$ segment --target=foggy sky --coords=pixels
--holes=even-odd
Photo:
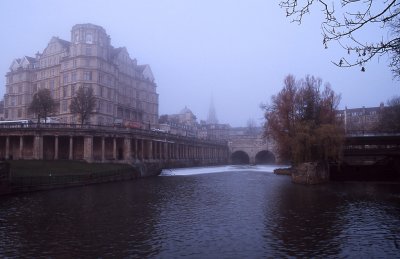
[[[210,103],[213,98],[217,116],[220,123],[228,123],[234,126],[245,126],[249,118],[253,119],[260,125],[263,121],[263,114],[259,107],[261,103],[265,103],[282,88],[284,77],[290,73],[299,79],[308,74],[323,78],[323,82],[329,82],[334,90],[342,95],[341,108],[348,108],[377,106],[399,92],[399,81],[395,81],[387,65],[390,60],[386,56],[374,60],[366,65],[366,72],[362,73],[359,67],[348,69],[335,67],[330,61],[338,61],[345,52],[332,42],[327,50],[323,47],[320,26],[322,15],[317,8],[307,16],[302,24],[291,23],[289,18],[285,18],[285,11],[278,6],[279,0],[243,0],[239,1],[184,0],[108,1],[90,0],[80,1],[70,0],[61,2],[49,0],[34,1],[4,0],[0,2],[0,30],[3,36],[0,51],[0,95],[3,96],[5,88],[5,76],[13,59],[43,51],[53,35],[70,42],[70,31],[73,25],[81,23],[91,23],[102,26],[111,38],[111,44],[115,47],[126,47],[131,57],[137,59],[139,64],[149,64],[155,77],[159,96],[159,115],[177,113],[186,106],[191,109],[198,119],[207,119]],[[381,32],[371,30],[362,35],[367,39]]]

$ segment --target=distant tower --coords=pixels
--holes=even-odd
[[[215,108],[213,98],[211,98],[211,101],[209,111],[207,122],[209,124],[218,124],[218,120],[217,120]]]

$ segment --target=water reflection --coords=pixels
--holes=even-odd
[[[219,168],[218,173],[187,175],[151,178],[128,182],[107,184],[36,193],[0,198],[0,257],[131,257],[138,258],[149,257],[174,258],[178,257],[213,258],[315,257],[395,257],[399,255],[400,225],[400,192],[398,185],[354,184],[335,183],[316,186],[293,185],[288,177],[275,175],[251,168],[229,168]]]

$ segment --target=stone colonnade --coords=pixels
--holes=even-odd
[[[141,161],[160,161],[183,160],[197,160],[209,162],[226,162],[229,155],[228,147],[220,144],[214,144],[198,140],[162,139],[164,140],[142,137],[138,137],[126,135],[87,135],[77,134],[73,135],[55,134],[35,134],[31,135],[27,134],[15,135],[0,135],[0,159],[37,159],[56,160],[60,159],[73,160],[85,160],[89,162],[98,162],[117,161],[128,162],[140,160]]]

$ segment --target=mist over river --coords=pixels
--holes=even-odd
[[[137,180],[39,192],[0,197],[0,257],[24,258],[78,258],[93,257],[136,258],[224,258],[313,257],[400,258],[400,185],[383,183],[339,182],[310,186],[293,184],[288,176],[274,175],[272,166],[223,166],[213,167],[165,170],[157,177]]]

